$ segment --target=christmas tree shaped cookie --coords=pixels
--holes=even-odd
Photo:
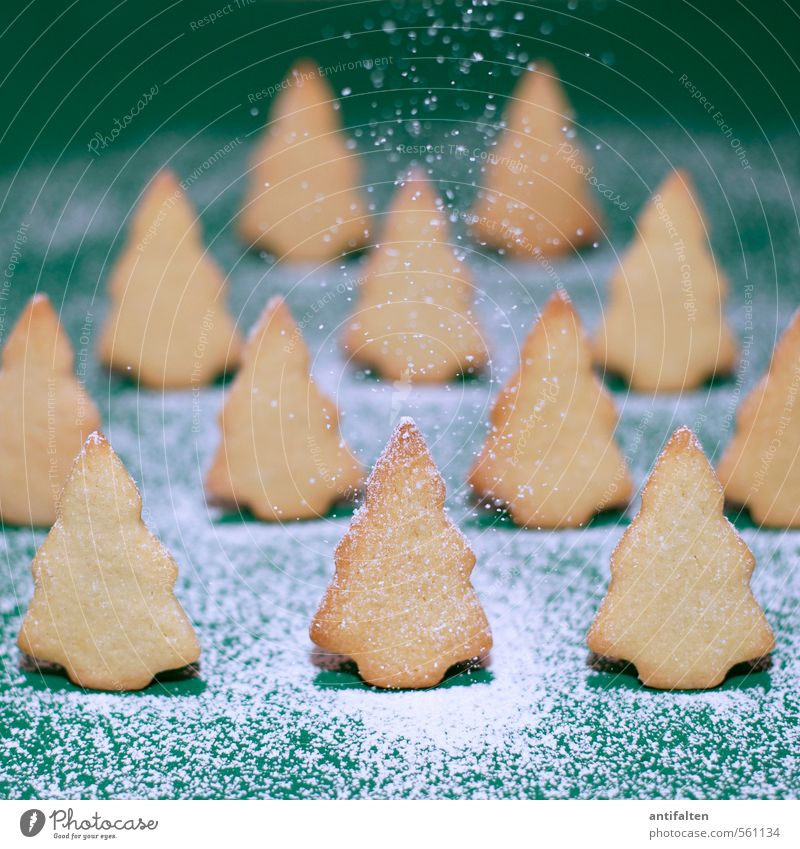
[[[734,665],[766,656],[774,647],[773,634],[748,585],[756,562],[747,546],[723,514],[723,491],[695,436],[687,427],[676,430],[659,458],[643,491],[641,510],[618,544],[611,560],[611,584],[588,635],[588,647],[597,654],[633,662],[644,685],[662,689],[699,689],[717,686]]]
[[[525,256],[533,254],[559,255],[591,243],[601,234],[601,221],[591,183],[592,172],[572,131],[572,109],[555,71],[547,63],[537,62],[535,70],[529,69],[518,84],[506,110],[505,127],[499,142],[486,159],[477,200],[472,209],[473,230],[481,241],[510,253]]]
[[[609,370],[626,378],[634,389],[641,391],[675,391],[695,387],[716,373],[728,372],[734,367],[737,355],[735,341],[722,313],[728,285],[710,250],[705,224],[688,177],[684,172],[676,171],[667,177],[640,217],[637,235],[611,280],[603,321],[594,338],[597,361]]]
[[[618,418],[613,402],[592,371],[591,350],[579,319],[568,297],[560,290],[550,298],[523,346],[520,368],[497,397],[491,416],[491,429],[470,474],[470,484],[481,497],[506,504],[516,523],[528,527],[561,527],[583,525],[596,511],[626,505],[633,489],[624,458],[614,442],[613,434]]]
[[[97,409],[73,373],[73,351],[48,298],[42,294],[31,299],[12,330],[4,349],[0,374],[0,396],[3,400],[0,417],[0,517],[4,523],[49,526],[55,521],[57,498],[86,436],[101,425]]]
[[[402,419],[367,481],[365,505],[355,514],[350,527],[335,551],[336,572],[310,628],[311,639],[321,648],[354,659],[365,682],[384,688],[425,688],[438,684],[452,665],[485,657],[492,646],[491,630],[469,578],[476,559],[467,542],[444,512],[445,486],[419,430],[411,419]]]
[[[754,520],[760,524],[779,527],[800,527],[800,389],[800,310],[798,310],[775,349],[768,371],[742,403],[737,413],[737,429],[718,466],[718,474],[730,502],[748,507]]]
[[[110,310],[99,341],[99,358],[109,367],[132,376],[145,386],[160,388],[188,388],[206,384],[238,363],[240,342],[233,320],[224,304],[224,275],[202,245],[199,223],[179,183],[170,171],[162,171],[153,179],[134,214],[128,241],[114,268],[109,282]]]
[[[242,367],[233,384],[220,417],[222,439],[207,478],[207,491],[214,499],[248,508],[259,519],[280,521],[321,516],[336,502],[352,494],[362,481],[362,468],[344,443],[339,429],[338,412],[334,403],[319,391],[309,373],[309,353],[300,331],[283,300],[277,296],[270,301],[244,347]]]
[[[248,190],[239,221],[240,235],[247,243],[293,261],[324,260],[363,246],[368,237],[368,211],[359,188],[361,179],[357,155],[350,147],[344,135],[335,94],[318,67],[306,60],[293,67],[272,106],[268,125],[252,157]]]
[[[359,291],[359,299],[343,338],[344,348],[357,363],[376,369],[385,379],[398,380],[407,378],[413,382],[442,382],[461,374],[476,372],[487,362],[487,352],[472,307],[475,291],[469,271],[457,255],[450,241],[446,210],[423,173],[414,169],[397,191],[389,211],[381,243],[371,252]]]
[[[195,662],[201,653],[192,626],[172,591],[178,574],[176,563],[158,540],[150,534],[141,519],[142,502],[135,484],[103,435],[92,433],[76,461],[59,500],[58,519],[33,560],[34,592],[17,641],[21,650],[41,662],[60,664],[74,683],[87,688],[111,690],[132,690],[146,687],[157,673],[182,667]]]

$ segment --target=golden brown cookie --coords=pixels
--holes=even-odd
[[[271,107],[268,124],[251,160],[246,198],[239,219],[239,231],[242,239],[250,246],[262,248],[290,261],[324,260],[365,245],[368,237],[368,209],[360,191],[361,177],[358,155],[344,136],[336,95],[320,69],[310,61],[301,61],[293,67]]]
[[[19,649],[39,661],[61,665],[74,683],[87,688],[110,690],[132,690],[146,687],[157,673],[193,664],[201,654],[194,630],[172,591],[179,571],[173,557],[146,528],[141,518],[142,501],[135,484],[105,438],[100,433],[92,433],[76,461],[59,500],[58,519],[33,560],[34,593],[18,637]]]
[[[675,391],[696,387],[714,374],[732,371],[737,359],[736,342],[722,312],[729,286],[711,251],[703,217],[687,173],[675,170],[665,179],[640,216],[637,235],[611,280],[603,320],[594,337],[596,360],[605,368],[624,377],[636,391]]]
[[[723,514],[723,490],[693,433],[685,426],[675,432],[659,458],[643,490],[641,510],[620,541],[611,558],[611,584],[588,635],[588,646],[597,654],[633,662],[643,684],[660,689],[703,689],[717,686],[734,665],[766,656],[775,647],[772,632],[748,585],[756,562],[748,547]]]
[[[30,300],[12,330],[4,349],[0,377],[0,396],[3,400],[0,416],[0,515],[4,523],[49,526],[55,521],[57,498],[87,435],[100,426],[100,417],[95,405],[73,373],[73,351],[47,296],[39,294]]]
[[[461,374],[475,373],[485,365],[488,355],[472,306],[476,290],[470,272],[458,257],[451,241],[445,208],[422,171],[414,168],[397,191],[388,214],[381,241],[371,252],[360,284],[357,304],[343,336],[343,348],[358,364],[375,369],[383,378],[416,382],[443,382]]]
[[[98,355],[104,364],[131,377],[146,386],[157,388],[186,388],[204,385],[238,364],[240,341],[234,322],[225,305],[225,279],[220,269],[202,244],[199,222],[181,186],[170,171],[161,171],[153,178],[134,214],[127,243],[112,272],[109,284],[110,310],[99,340]]]
[[[353,494],[363,480],[363,469],[342,440],[337,406],[318,389],[309,372],[309,353],[299,329],[283,299],[276,297],[270,301],[249,337],[243,353],[242,366],[233,383],[220,416],[222,439],[207,477],[206,490],[213,499],[246,507],[259,519],[274,521],[319,517],[338,501]]]
[[[506,504],[515,522],[526,527],[571,527],[583,524],[596,512],[613,507],[624,507],[632,495],[632,484],[625,460],[613,439],[618,416],[611,398],[593,373],[590,347],[578,316],[566,294],[560,289],[550,298],[523,346],[520,367],[497,397],[490,418],[491,429],[469,475],[469,483],[481,498]]]
[[[413,420],[405,419],[398,425],[367,481],[365,504],[356,514],[335,552],[336,572],[310,628],[311,639],[324,650],[353,658],[363,679],[374,686],[389,688],[426,688],[440,683],[451,665],[486,657],[492,645],[490,627],[469,579],[476,559],[465,538],[444,512],[445,485]]]
[[[472,210],[472,227],[477,239],[487,244],[519,256],[563,254],[595,241],[601,233],[602,223],[592,183],[592,170],[572,131],[573,111],[555,71],[549,64],[540,61],[525,73],[511,97],[505,113],[505,128],[498,144],[484,156],[482,186]]]
[[[800,311],[798,309],[775,349],[768,371],[741,404],[737,412],[736,432],[721,459],[717,471],[728,499],[735,504],[747,506],[754,520],[760,524],[778,527],[800,527]]]

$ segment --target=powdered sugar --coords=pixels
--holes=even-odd
[[[478,305],[494,359],[490,374],[482,379],[438,387],[396,387],[347,369],[337,346],[336,331],[352,307],[347,289],[335,289],[338,265],[299,277],[250,257],[242,259],[231,280],[231,298],[246,330],[271,294],[284,291],[316,357],[313,374],[341,408],[344,438],[371,467],[400,416],[412,413],[447,484],[449,513],[465,533],[478,558],[472,578],[492,627],[495,645],[490,665],[428,692],[381,692],[364,688],[352,672],[327,670],[308,639],[308,625],[333,572],[333,550],[350,523],[346,510],[316,522],[269,525],[223,516],[205,505],[201,485],[218,438],[214,422],[225,392],[218,385],[190,393],[150,393],[106,378],[88,358],[86,380],[102,410],[104,431],[142,489],[146,521],[181,564],[176,593],[195,624],[203,649],[199,679],[157,684],[140,694],[83,693],[60,678],[20,670],[15,642],[22,612],[31,594],[30,562],[45,533],[7,529],[0,541],[0,730],[0,794],[10,797],[572,797],[629,796],[642,798],[795,796],[800,785],[800,631],[798,623],[800,533],[741,530],[759,564],[752,584],[778,639],[771,670],[733,678],[716,692],[679,694],[643,690],[630,674],[589,668],[584,636],[607,585],[609,556],[623,529],[615,515],[576,531],[517,531],[494,511],[470,504],[463,480],[485,433],[489,403],[517,366],[519,346],[554,285],[546,269],[470,256],[484,291]],[[654,398],[614,389],[621,420],[616,432],[638,487],[674,427],[692,425],[710,455],[728,438],[731,424],[724,418],[739,389],[731,381],[688,394]],[[613,255],[607,251],[558,265],[559,277],[588,327],[593,326]],[[750,388],[766,364],[777,330],[766,252],[750,258],[750,279],[764,284],[752,310],[756,326],[743,388]],[[34,263],[48,250],[63,252],[50,261],[72,266],[78,224],[89,221],[66,205],[69,231],[32,227],[28,248]],[[101,262],[84,259],[83,280],[72,279],[63,318],[74,341],[87,315],[105,308],[91,299]],[[88,255],[102,257],[124,208],[121,200],[92,226]],[[234,182],[247,155],[243,149],[216,165],[220,186]],[[94,165],[97,180],[110,186],[120,166],[113,151]],[[308,319],[323,294],[336,292],[326,303],[324,330]],[[612,148],[642,159],[631,137],[619,133]],[[237,197],[204,214],[226,222]],[[238,250],[227,236],[213,248],[237,262]],[[683,137],[663,138],[664,148],[688,156]],[[192,189],[198,198],[214,198],[219,186],[201,183]],[[21,174],[19,191],[32,198],[36,176]],[[726,210],[710,199],[709,214],[724,223]],[[664,171],[661,153],[649,165],[654,181]],[[139,180],[129,176],[123,197],[135,198]],[[74,187],[74,174],[64,173],[64,198]],[[714,160],[714,136],[707,137],[702,150]],[[743,189],[731,187],[734,205],[744,203]],[[201,154],[197,147],[182,153],[189,165]],[[735,295],[731,310],[734,320],[743,302]],[[349,266],[342,279],[356,280],[359,272]],[[780,204],[777,187],[764,203]]]
[[[776,662],[771,671],[733,681],[728,689],[706,693],[674,694],[642,690],[632,677],[588,669],[583,636],[603,590],[607,560],[620,530],[612,526],[551,534],[499,530],[467,533],[479,559],[474,581],[494,628],[495,646],[488,669],[465,675],[443,688],[419,692],[381,692],[363,688],[352,675],[320,669],[307,638],[307,625],[330,573],[332,548],[347,522],[340,520],[281,528],[247,525],[197,528],[183,557],[182,600],[197,622],[203,649],[201,683],[156,685],[144,694],[114,695],[80,692],[55,678],[43,689],[11,663],[0,696],[0,715],[9,740],[0,784],[7,795],[189,796],[208,795],[435,796],[706,795],[713,786],[720,795],[792,795],[800,775],[795,687],[800,641],[784,624],[799,602],[793,548],[776,544],[776,534],[746,534],[762,565],[754,586],[778,631]],[[7,600],[3,607],[3,649],[11,657],[18,618]]]

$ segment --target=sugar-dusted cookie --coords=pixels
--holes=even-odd
[[[535,68],[527,70],[511,97],[505,113],[505,128],[497,146],[486,154],[480,190],[472,210],[472,225],[476,238],[489,245],[520,256],[563,254],[595,241],[601,233],[601,219],[591,181],[592,171],[572,131],[572,109],[554,69],[547,63],[537,62]]]
[[[62,491],[57,520],[33,561],[34,592],[18,638],[19,649],[41,662],[60,664],[75,684],[92,689],[131,690],[146,687],[157,673],[180,668],[198,660],[200,649],[192,626],[172,591],[179,571],[173,557],[147,529],[141,519],[142,502],[137,487],[104,437],[96,432],[89,436]]]
[[[365,505],[357,512],[335,552],[336,572],[310,627],[311,640],[325,650],[353,658],[364,680],[375,686],[389,688],[425,688],[438,684],[452,665],[484,658],[493,644],[488,622],[469,579],[476,559],[466,540],[444,512],[445,486],[419,430],[411,419],[402,419],[367,480]]]
[[[474,373],[486,363],[488,355],[472,306],[476,294],[472,277],[450,240],[446,209],[422,171],[414,168],[398,188],[389,211],[380,243],[371,252],[361,282],[357,304],[343,336],[343,346],[354,361],[377,370],[385,379],[407,379],[412,382],[442,382],[461,374]]]
[[[588,648],[600,655],[633,662],[644,685],[662,689],[699,689],[717,686],[734,665],[766,656],[775,647],[772,632],[748,584],[756,562],[748,547],[723,514],[723,490],[693,433],[686,427],[676,430],[659,458],[643,491],[641,510],[623,536],[611,558],[611,586],[588,634]]]
[[[152,180],[134,213],[127,243],[112,272],[109,283],[110,309],[99,340],[98,353],[102,362],[115,370],[128,374],[145,386],[160,388],[187,388],[204,385],[238,364],[240,340],[224,300],[224,275],[202,244],[199,222],[181,186],[170,171],[161,171]]]
[[[501,391],[492,409],[489,433],[469,475],[470,484],[481,498],[506,504],[516,523],[528,527],[566,527],[584,524],[597,511],[626,505],[633,491],[625,459],[615,443],[613,434],[618,418],[613,402],[593,372],[590,347],[578,316],[566,294],[560,289],[550,298],[524,344],[519,369]]]
[[[0,447],[0,517],[4,523],[49,526],[55,521],[57,498],[87,435],[100,426],[99,412],[73,373],[73,351],[47,296],[39,294],[30,300],[12,330],[3,351],[0,373]]]
[[[246,198],[239,219],[239,234],[249,245],[265,249],[289,261],[324,260],[361,247],[368,239],[368,209],[361,191],[361,171],[357,153],[344,136],[336,95],[318,67],[309,61],[300,61],[289,73],[271,108],[266,129],[252,156]]]
[[[214,500],[233,503],[247,508],[259,519],[280,521],[316,517],[324,513],[336,502],[353,494],[363,480],[363,470],[342,439],[337,408],[317,387],[309,372],[309,353],[300,331],[283,299],[275,296],[268,304],[246,343],[241,368],[234,381],[220,416],[222,439],[207,477],[206,490]]]
[[[728,372],[735,366],[737,356],[736,343],[722,312],[729,284],[711,252],[703,217],[687,174],[676,170],[665,179],[640,216],[637,235],[611,280],[603,320],[594,337],[596,358],[605,368],[626,378],[636,391],[676,391],[695,387],[716,373]]]
[[[741,404],[737,412],[737,429],[718,466],[717,472],[729,501],[748,507],[754,520],[760,524],[778,527],[800,527],[800,310],[797,310],[775,349],[768,371]]]

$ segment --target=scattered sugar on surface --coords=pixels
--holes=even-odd
[[[284,293],[309,343],[316,380],[341,406],[343,435],[362,461],[371,466],[402,415],[413,414],[447,483],[449,513],[466,534],[478,558],[473,580],[492,626],[495,644],[490,665],[426,692],[381,692],[362,687],[353,675],[324,668],[307,636],[308,625],[333,571],[333,549],[347,528],[349,513],[282,527],[225,517],[205,506],[201,483],[218,440],[214,421],[224,393],[218,385],[192,393],[149,393],[107,378],[89,355],[84,378],[103,415],[104,431],[141,488],[146,520],[181,564],[177,593],[198,629],[203,651],[199,680],[156,684],[142,694],[83,693],[58,677],[40,678],[19,668],[15,641],[22,611],[31,594],[30,562],[44,533],[7,529],[0,540],[0,794],[7,797],[519,797],[796,797],[800,783],[800,630],[798,626],[800,533],[741,531],[759,561],[753,585],[778,639],[770,670],[736,678],[714,692],[677,694],[646,691],[628,674],[597,671],[586,664],[585,633],[605,589],[609,557],[626,520],[603,519],[580,531],[520,532],[469,502],[463,480],[483,436],[491,398],[517,367],[518,348],[555,283],[546,269],[468,255],[483,288],[477,304],[494,362],[481,379],[442,387],[398,387],[346,369],[333,332],[352,308],[352,291],[338,288],[334,266],[302,279],[251,256],[241,258],[231,233],[211,245],[225,265],[235,265],[229,300],[246,330],[271,295]],[[139,175],[119,168],[129,153],[121,147],[96,162],[94,193],[79,209],[67,202],[84,165],[60,169],[49,182],[50,213],[36,212],[26,247],[27,259],[54,293],[69,279],[63,319],[74,341],[90,313],[97,328],[104,305],[92,299],[108,246],[139,187]],[[669,434],[680,424],[691,426],[711,455],[727,441],[732,423],[726,417],[739,389],[732,380],[680,396],[649,397],[613,390],[621,416],[617,435],[639,486]],[[681,160],[701,175],[706,164],[686,147],[682,134],[656,134],[663,149],[648,158],[638,136],[612,126],[601,130],[619,156],[599,163],[636,209],[646,188],[623,169],[630,160],[640,164],[649,186],[658,183],[667,160]],[[772,243],[766,238],[748,256],[748,281],[754,286],[752,344],[741,390],[745,393],[765,367],[776,336]],[[558,276],[590,330],[595,325],[614,255],[606,248],[558,264]],[[724,201],[711,197],[708,204],[720,263],[734,275],[730,318],[744,336],[738,242]],[[200,207],[239,174],[248,152],[243,144],[191,190]],[[47,171],[19,174],[7,228],[13,233]],[[763,202],[773,215],[792,220],[781,175],[758,183]],[[697,143],[717,174],[729,175],[727,142],[712,131]],[[750,183],[739,185],[731,178],[725,188],[737,217],[759,211]],[[215,146],[213,138],[189,146],[173,139],[187,173]],[[224,194],[221,204],[204,211],[206,234],[231,217],[237,199]],[[795,251],[782,251],[782,281],[798,280]],[[169,158],[168,137],[146,152],[154,168]],[[629,232],[617,218],[611,221],[613,244],[623,246]],[[325,293],[325,328],[310,319]],[[66,208],[56,228],[47,215]],[[342,279],[357,280],[358,269],[347,269]],[[76,264],[74,245],[86,236]],[[753,160],[767,152],[751,144]]]
[[[798,580],[791,561],[797,554],[770,535],[747,535],[762,564],[754,587],[775,626],[779,642],[773,668],[751,685],[739,678],[732,688],[706,693],[673,694],[642,690],[631,676],[595,671],[586,665],[585,631],[604,588],[604,570],[620,529],[605,527],[553,534],[469,531],[468,536],[479,558],[474,580],[493,626],[496,647],[487,668],[453,679],[447,687],[421,692],[383,692],[361,687],[353,676],[320,667],[307,638],[307,625],[330,574],[332,549],[347,522],[302,524],[285,533],[279,528],[253,528],[265,557],[243,538],[243,527],[215,530],[198,522],[188,553],[202,564],[202,575],[183,576],[181,598],[197,622],[204,652],[198,688],[180,696],[182,685],[167,684],[129,695],[83,693],[65,683],[44,690],[9,662],[0,694],[0,721],[7,730],[0,786],[7,796],[33,795],[142,797],[271,795],[458,797],[566,796],[705,796],[781,796],[794,795],[800,779],[797,681],[799,641],[790,623],[798,602]],[[5,596],[2,607],[3,657],[13,657],[17,605]],[[225,560],[208,554],[224,545]]]

